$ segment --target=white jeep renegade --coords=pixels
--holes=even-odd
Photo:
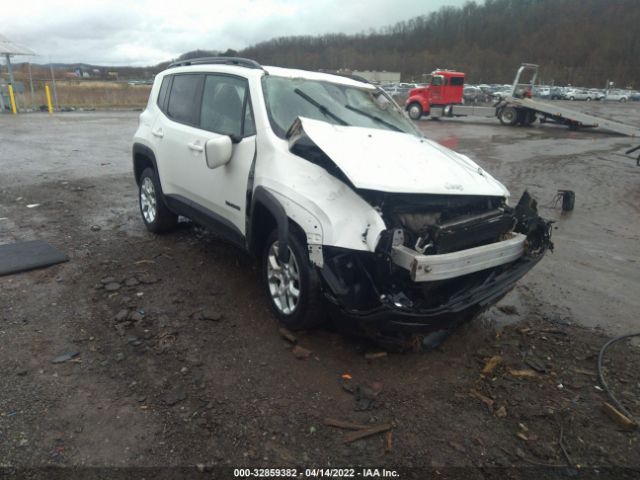
[[[281,322],[292,329],[311,328],[324,320],[326,311],[334,320],[380,337],[414,341],[447,332],[501,298],[551,247],[549,223],[537,216],[535,202],[526,193],[515,208],[508,206],[508,190],[473,161],[424,138],[398,105],[381,89],[358,79],[306,71],[262,66],[251,60],[232,58],[206,58],[173,64],[156,78],[133,141],[133,164],[142,217],[149,231],[159,233],[174,228],[179,214],[203,225],[256,257],[271,307]]]

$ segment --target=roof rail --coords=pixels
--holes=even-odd
[[[200,57],[171,63],[168,68],[193,65],[214,64],[221,64],[234,65],[252,69],[264,69],[259,63],[253,60],[239,57]]]

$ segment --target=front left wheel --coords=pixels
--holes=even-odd
[[[420,104],[416,102],[410,104],[407,110],[408,112],[409,117],[414,120],[418,120],[422,117],[423,113],[423,110]]]
[[[280,256],[280,244],[277,230],[273,230],[267,239],[263,253],[261,265],[261,271],[263,283],[271,309],[283,325],[293,330],[298,330],[314,328],[322,324],[324,320],[322,300],[318,275],[314,267],[310,263],[306,246],[294,235],[289,234],[286,260]]]

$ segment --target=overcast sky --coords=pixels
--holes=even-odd
[[[82,62],[107,65],[152,65],[195,49],[225,50],[229,48],[238,49],[279,36],[331,33],[335,32],[356,33],[388,25],[436,10],[445,5],[462,6],[467,0],[170,0],[27,0],[9,2],[0,11],[0,33],[12,40],[29,47],[40,55],[31,60],[35,63],[46,63],[50,55],[54,62]]]

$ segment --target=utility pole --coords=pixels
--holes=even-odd
[[[11,63],[9,54],[6,54],[6,58],[8,71],[9,77],[9,84],[13,85],[14,84],[14,80]]]
[[[34,96],[34,89],[32,75],[31,64],[29,60],[28,65],[28,70],[30,87],[31,97],[31,104],[32,108],[35,107]]]
[[[54,102],[57,109],[58,107],[59,109],[57,92],[55,78],[53,67],[51,60],[51,56],[50,59],[50,71],[52,79],[53,92],[54,96]]]
[[[2,92],[1,83],[0,86],[0,114],[4,113],[5,111],[5,107]]]
[[[11,108],[15,115],[15,99],[13,91],[14,87],[14,80],[12,68],[10,58],[10,54],[7,53],[6,56],[7,67],[9,76],[9,81],[7,90],[9,95]],[[4,105],[3,108],[4,110]]]

